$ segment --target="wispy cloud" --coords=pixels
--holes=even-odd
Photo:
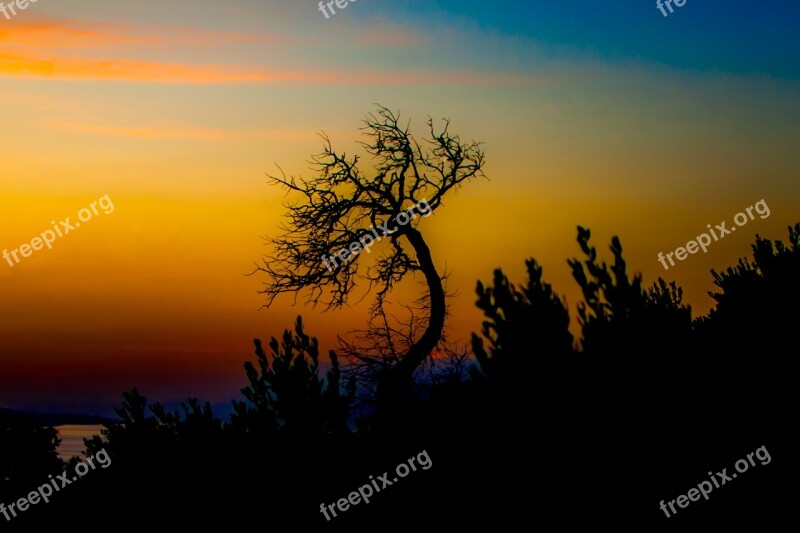
[[[226,83],[256,83],[306,85],[337,85],[398,86],[424,84],[459,84],[482,85],[517,84],[525,82],[529,77],[522,75],[472,72],[466,71],[439,72],[419,69],[395,70],[372,69],[362,70],[273,70],[255,67],[234,67],[218,65],[198,65],[156,62],[139,60],[42,57],[31,54],[0,54],[0,76],[69,80],[80,79],[156,83],[178,83],[201,84]]]
[[[0,53],[0,76],[58,80],[97,80],[148,83],[205,84],[245,84],[252,83],[312,86],[352,85],[357,86],[398,86],[428,84],[457,84],[480,85],[514,84],[524,82],[527,77],[518,75],[464,70],[387,69],[382,67],[321,69],[313,65],[292,69],[276,68],[266,65],[238,65],[180,61],[163,61],[148,59],[166,43],[181,43],[192,46],[191,51],[201,44],[217,47],[222,43],[243,42],[258,43],[282,38],[276,36],[216,31],[189,27],[67,20],[63,21],[28,22],[6,26],[0,31],[0,44],[5,50]],[[407,46],[425,42],[426,37],[412,28],[400,25],[385,24],[352,37],[357,42],[383,46]]]
[[[207,128],[190,125],[144,126],[125,126],[96,124],[68,121],[49,121],[44,125],[52,129],[67,131],[83,134],[111,137],[121,137],[143,139],[176,139],[229,140],[246,138],[307,139],[315,138],[315,133],[308,131],[300,130],[269,128],[258,128],[248,129],[244,128],[229,129]]]
[[[44,57],[31,54],[0,54],[0,76],[59,79],[78,79],[144,82],[181,83],[203,84],[236,82],[241,83],[263,82],[268,80],[266,74],[233,67],[213,65],[193,65],[136,60]]]
[[[174,44],[218,46],[223,43],[240,42],[266,42],[286,39],[276,35],[265,35],[218,31],[192,27],[154,24],[146,25],[128,23],[87,21],[83,20],[52,20],[46,21],[21,22],[0,27],[0,43],[9,46],[75,48],[100,49],[115,45],[133,44],[138,45],[157,45]]]

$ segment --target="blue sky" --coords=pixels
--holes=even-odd
[[[436,23],[453,18],[476,25],[483,31],[494,31],[506,35],[515,34],[535,42],[541,51],[555,55],[572,54],[606,60],[651,62],[679,69],[765,75],[795,79],[800,75],[800,48],[797,44],[797,23],[800,13],[800,2],[788,0],[745,1],[741,0],[717,1],[687,0],[683,7],[674,7],[674,13],[664,17],[657,8],[655,1],[612,0],[606,1],[577,0],[488,2],[476,0],[412,0],[404,2],[391,2],[380,0],[362,0],[373,11],[385,11],[389,17],[399,16],[403,22],[416,25],[425,22]]]

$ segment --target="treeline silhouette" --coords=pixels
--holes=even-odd
[[[582,258],[567,261],[584,297],[578,305],[579,340],[569,332],[570,314],[565,302],[544,279],[542,267],[533,259],[526,261],[528,281],[517,287],[498,268],[490,284],[477,283],[477,305],[485,315],[480,332],[471,336],[475,361],[466,372],[424,373],[411,397],[404,397],[402,412],[374,405],[355,414],[357,382],[346,378],[333,351],[326,375],[321,377],[319,343],[305,332],[301,320],[265,348],[255,339],[256,363],[244,364],[248,381],[229,421],[216,418],[209,404],[190,398],[177,413],[149,403],[136,389],[123,393],[119,424],[107,424],[103,437],[86,440],[89,455],[106,448],[113,464],[66,489],[49,503],[30,509],[8,526],[51,527],[72,519],[93,522],[108,530],[147,528],[313,526],[353,531],[392,529],[400,526],[529,528],[541,525],[558,529],[589,524],[655,529],[710,522],[718,525],[756,520],[763,526],[784,518],[794,505],[796,462],[796,333],[800,287],[800,226],[790,226],[788,243],[756,237],[752,258],[713,275],[715,306],[707,316],[693,319],[680,288],[661,279],[649,287],[628,271],[619,239],[611,239],[612,262],[601,261],[586,228],[577,228]],[[52,472],[56,440],[54,432],[0,417],[3,434],[0,461],[0,494],[6,503],[32,490]],[[673,500],[724,467],[731,474],[734,462],[762,445],[768,449],[773,462],[752,469],[667,519],[659,508],[660,500]],[[321,503],[332,504],[387,471],[425,449],[434,466],[414,473],[329,521],[318,511]]]

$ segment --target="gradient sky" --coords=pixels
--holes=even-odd
[[[565,260],[578,254],[575,225],[589,226],[605,258],[611,235],[620,235],[631,270],[642,272],[648,285],[659,276],[679,282],[697,315],[710,308],[711,269],[726,267],[748,252],[755,233],[785,240],[787,224],[799,222],[800,50],[796,43],[800,3],[689,0],[665,18],[652,2],[542,1],[511,2],[358,0],[327,20],[311,0],[101,2],[41,0],[8,20],[0,14],[0,249],[15,249],[52,226],[107,194],[115,206],[12,267],[0,261],[0,406],[106,412],[133,385],[155,400],[176,400],[191,395],[218,402],[233,397],[245,379],[241,364],[252,357],[252,338],[278,335],[300,313],[326,350],[334,347],[335,335],[365,325],[368,301],[334,313],[296,305],[289,296],[262,310],[261,277],[245,275],[266,250],[262,236],[276,234],[286,197],[266,179],[266,172],[310,175],[307,160],[322,147],[317,132],[326,131],[338,150],[358,151],[360,120],[377,102],[398,111],[422,137],[426,116],[452,118],[451,131],[485,143],[488,179],[470,182],[420,225],[453,292],[450,337],[465,340],[481,323],[473,298],[476,280],[488,280],[497,266],[521,283],[525,258],[535,257],[544,265],[546,277],[573,307],[579,295]],[[665,273],[655,256],[673,249],[763,198],[772,211]],[[400,303],[414,299],[413,285],[394,295]]]

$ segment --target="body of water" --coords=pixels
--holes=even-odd
[[[65,461],[76,455],[77,457],[85,458],[85,446],[83,440],[85,438],[89,438],[94,435],[100,435],[103,425],[62,425],[55,427],[58,431],[62,441],[58,449],[58,456]]]

